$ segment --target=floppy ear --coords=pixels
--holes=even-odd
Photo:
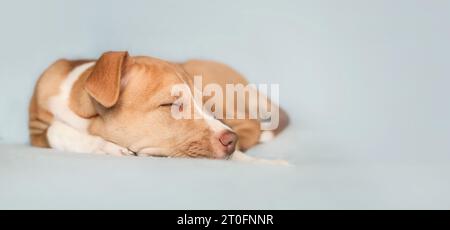
[[[121,87],[121,79],[125,69],[128,56],[128,52],[124,51],[125,52],[107,52],[103,54],[96,63],[91,74],[86,80],[84,88],[92,98],[94,98],[98,103],[107,108],[114,106],[118,100]]]

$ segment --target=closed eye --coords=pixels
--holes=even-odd
[[[159,106],[161,107],[170,107],[174,106],[178,107],[178,109],[180,112],[183,111],[183,104],[171,103],[164,103]]]
[[[167,107],[172,106],[175,104],[173,103],[163,103],[165,104],[161,104],[160,107]]]

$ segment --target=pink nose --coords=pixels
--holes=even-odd
[[[224,148],[226,154],[228,155],[232,154],[235,150],[236,144],[238,138],[236,134],[234,132],[228,131],[223,131],[219,136],[219,140],[222,145]]]

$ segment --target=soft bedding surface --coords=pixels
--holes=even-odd
[[[0,156],[0,208],[71,209],[230,209],[305,209],[428,208],[450,208],[448,176],[450,172],[447,158],[445,161],[434,158],[381,159],[362,157],[344,156],[331,150],[320,152],[310,149],[308,154],[301,149],[289,148],[289,143],[296,140],[289,137],[295,133],[289,131],[278,140],[255,149],[248,154],[269,157],[277,156],[291,161],[292,166],[288,167],[257,165],[227,161],[155,158],[121,157],[70,153],[34,148],[22,145],[1,145]]]

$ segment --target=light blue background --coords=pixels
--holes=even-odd
[[[51,62],[60,57],[77,58],[95,58],[106,50],[127,50],[133,55],[144,54],[171,60],[181,61],[191,58],[208,58],[228,63],[247,76],[254,83],[280,83],[280,102],[291,115],[292,125],[277,141],[257,148],[251,154],[265,153],[269,156],[287,159],[299,165],[302,171],[294,177],[286,180],[292,185],[293,196],[302,196],[290,202],[258,206],[256,201],[251,201],[247,207],[310,208],[380,207],[409,208],[449,208],[450,123],[450,28],[450,1],[438,0],[384,0],[246,1],[136,1],[49,0],[31,1],[18,0],[10,1],[1,0],[0,5],[0,143],[27,143],[27,107],[36,78]],[[240,208],[224,201],[210,206],[193,205],[188,207],[212,208],[217,207]],[[13,196],[14,188],[3,197]],[[187,207],[173,205],[157,207]]]

